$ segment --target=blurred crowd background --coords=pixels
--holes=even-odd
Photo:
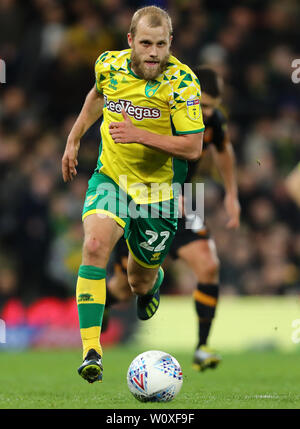
[[[90,0],[0,0],[0,57],[6,61],[6,83],[0,86],[0,307],[8,298],[17,296],[28,302],[42,296],[70,297],[74,295],[78,267],[81,262],[82,231],[81,211],[88,180],[96,165],[99,137],[99,123],[95,124],[82,140],[77,178],[71,184],[64,184],[61,175],[61,160],[67,136],[88,92],[94,83],[94,63],[100,52],[127,48],[127,34],[133,12],[136,8],[152,4],[166,8],[172,16],[174,28],[173,54],[188,65],[211,64],[225,79],[223,107],[229,117],[229,129],[237,160],[237,170],[242,217],[241,229],[235,232],[226,230],[226,214],[223,207],[223,187],[209,157],[200,164],[198,180],[205,180],[205,218],[216,241],[221,265],[221,293],[244,295],[293,294],[300,292],[300,209],[289,199],[284,186],[285,177],[300,159],[300,86],[291,81],[292,60],[300,57],[300,6],[298,0],[272,1],[250,0],[239,1],[191,0],[158,1]],[[190,293],[196,283],[193,276],[180,261],[173,263],[167,258],[168,273],[165,292],[177,294]]]

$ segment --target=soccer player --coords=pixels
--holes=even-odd
[[[99,155],[96,169],[89,182],[83,209],[83,223],[84,235],[82,263],[79,268],[76,294],[83,351],[83,362],[77,372],[90,383],[102,379],[103,368],[100,335],[106,296],[106,267],[112,251],[119,239],[124,236],[130,251],[127,270],[130,289],[137,297],[137,314],[140,319],[146,320],[156,312],[159,304],[159,288],[163,279],[162,263],[169,249],[177,228],[177,215],[178,201],[174,183],[184,182],[187,160],[198,160],[201,154],[204,127],[200,105],[200,85],[194,73],[186,66],[170,54],[172,35],[172,24],[169,15],[162,9],[151,6],[137,11],[133,16],[128,37],[129,49],[121,51],[107,51],[100,55],[95,64],[96,83],[87,96],[81,111],[68,137],[62,161],[62,174],[65,182],[72,180],[77,173],[78,153],[81,138],[93,123],[103,114]]]
[[[174,259],[179,258],[185,261],[192,270],[197,278],[198,284],[193,296],[198,320],[198,342],[193,358],[193,367],[198,370],[203,370],[207,368],[215,368],[219,363],[221,359],[207,344],[218,301],[219,289],[219,263],[215,243],[203,221],[199,216],[187,213],[185,217],[179,218],[177,232],[170,248],[170,254]],[[214,70],[208,67],[203,66],[195,69],[194,71],[200,82],[202,92],[201,99],[201,104],[205,126],[203,152],[210,151],[223,179],[225,190],[225,207],[228,217],[227,228],[239,228],[240,209],[235,172],[235,159],[227,128],[227,122],[219,107],[221,100],[223,82]],[[107,307],[118,301],[127,300],[131,294],[127,284],[125,273],[127,268],[127,249],[121,239],[116,249],[114,272],[108,286]],[[186,182],[190,182],[195,175],[199,162],[190,162]],[[188,229],[186,223],[188,218],[190,223]]]

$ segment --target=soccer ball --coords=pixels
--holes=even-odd
[[[127,376],[127,380],[128,388],[135,398],[142,402],[167,402],[172,400],[179,392],[181,388],[183,380],[182,371],[180,365],[176,359],[168,353],[161,351],[154,351],[152,350],[139,354],[131,363],[128,369]]]

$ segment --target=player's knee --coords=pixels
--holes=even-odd
[[[109,256],[109,244],[104,241],[93,235],[90,235],[85,238],[83,248],[84,254],[87,258],[92,259],[107,259]]]
[[[206,277],[210,279],[214,279],[219,274],[220,262],[217,256],[209,256],[205,261],[203,265],[203,270],[205,274],[205,278]]]

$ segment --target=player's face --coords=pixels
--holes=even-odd
[[[219,97],[215,98],[204,92],[202,92],[201,95],[201,107],[203,115],[203,118],[204,122],[212,116],[215,109],[219,106],[221,101]]]
[[[133,71],[140,77],[146,80],[152,80],[154,79],[165,70],[170,54],[170,46],[172,38],[169,34],[167,23],[165,23],[161,26],[152,28],[147,23],[147,17],[142,17],[138,23],[134,39],[129,32],[128,37],[128,41],[129,45],[132,49],[131,58],[131,66]]]

